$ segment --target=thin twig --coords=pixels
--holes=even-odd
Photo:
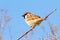
[[[53,35],[51,35],[55,40],[59,40],[59,38],[58,38],[56,34],[55,36],[55,32],[56,28],[55,30],[49,21],[48,23],[50,27],[51,33]]]
[[[45,20],[53,13],[57,10],[55,9],[47,15],[44,19]]]
[[[26,35],[36,27],[34,27],[29,30],[27,32],[17,39],[18,40],[19,40]]]
[[[52,35],[56,36],[55,35],[55,34],[53,30],[52,24],[49,22],[47,23],[49,24]]]

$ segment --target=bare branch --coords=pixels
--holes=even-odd
[[[2,40],[2,33],[0,31],[0,40]]]
[[[53,27],[49,21],[48,25],[49,24],[51,32],[51,39],[58,40],[59,40],[58,36],[56,34],[55,36],[56,29],[57,31],[56,27]]]
[[[44,19],[45,20],[53,13],[57,10],[55,9],[47,15]]]
[[[26,35],[36,27],[34,27],[32,28],[25,33],[20,37],[16,40],[19,40]]]

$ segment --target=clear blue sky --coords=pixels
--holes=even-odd
[[[58,0],[0,0],[0,9],[3,9],[1,8],[5,9],[9,10],[8,11],[7,15],[11,17],[12,19],[7,25],[3,34],[3,40],[10,40],[10,38],[8,30],[10,27],[11,31],[11,32],[13,40],[18,40],[16,39],[23,34],[21,33],[25,33],[27,31],[29,30],[27,29],[31,28],[25,23],[24,19],[21,15],[25,12],[27,11],[32,12],[32,13],[40,16],[44,18],[46,15],[50,13],[53,9],[57,8],[57,10],[58,11],[54,12],[55,13],[51,15],[48,19],[51,23],[57,25],[55,24],[59,25],[60,23],[60,1]],[[34,29],[32,38],[30,39],[32,40],[36,40],[40,37],[44,37],[45,35],[41,28],[42,28],[43,24],[44,26],[45,24],[46,30],[49,34],[49,28],[47,22],[48,24],[47,20],[43,22],[42,21],[41,25],[38,26]],[[59,35],[60,32],[58,32],[58,34],[59,36],[60,34]],[[23,38],[20,40],[25,40]],[[1,16],[3,14],[1,13],[0,13]]]

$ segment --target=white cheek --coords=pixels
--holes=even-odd
[[[27,19],[27,15],[26,14],[25,19]]]

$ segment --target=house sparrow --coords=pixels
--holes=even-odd
[[[35,27],[35,26],[40,24],[44,19],[39,16],[36,15],[31,13],[32,12],[26,12],[21,16],[23,16],[26,22],[31,28]]]

